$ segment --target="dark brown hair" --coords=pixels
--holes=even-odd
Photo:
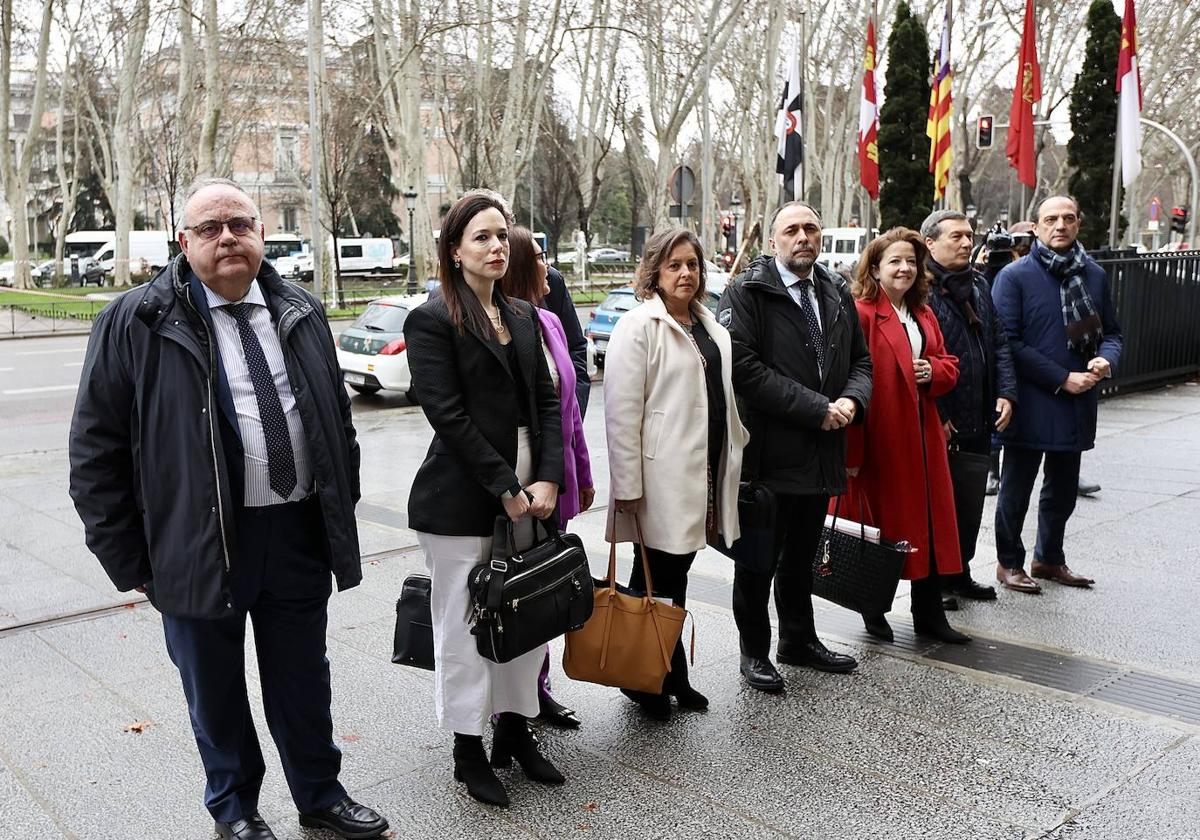
[[[500,211],[509,226],[513,225],[513,220],[505,202],[499,194],[489,190],[473,190],[468,192],[452,205],[445,217],[439,234],[438,255],[440,290],[452,321],[461,334],[466,326],[485,336],[494,334],[494,328],[478,299],[467,283],[460,267],[454,266],[453,249],[460,244],[463,235],[471,220],[479,213],[490,208]],[[495,294],[500,295],[500,288],[495,288]]]
[[[705,298],[707,275],[703,247],[694,233],[684,228],[672,228],[654,234],[647,243],[635,276],[634,290],[636,299],[642,300],[651,295],[657,294],[659,274],[663,265],[678,245],[685,243],[689,244],[694,248],[699,264],[699,281],[691,299],[703,303]]]
[[[510,252],[508,266],[506,273],[500,282],[501,291],[506,296],[521,299],[537,305],[541,302],[543,295],[543,283],[538,267],[537,247],[532,234],[528,229],[520,226],[510,226],[508,235]]]
[[[854,297],[861,300],[876,301],[883,292],[880,282],[871,274],[873,269],[879,269],[884,252],[892,245],[903,241],[913,246],[917,264],[917,275],[913,284],[904,296],[904,301],[912,311],[924,306],[928,296],[930,279],[927,266],[928,250],[921,236],[915,231],[902,227],[894,227],[877,237],[868,244],[856,267],[853,286]]]

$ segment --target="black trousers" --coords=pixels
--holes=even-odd
[[[740,564],[735,565],[733,592],[733,609],[743,655],[764,659],[770,654],[771,632],[769,602],[773,585],[779,624],[779,645],[801,644],[817,640],[812,604],[812,565],[820,540],[830,497],[822,495],[793,495],[777,494],[777,518],[776,549],[769,573],[755,572]]]
[[[676,606],[686,607],[687,577],[697,552],[679,555],[647,547],[646,554],[653,585],[653,594],[658,597],[671,599]],[[681,636],[672,654],[671,669],[664,680],[663,693],[670,693],[689,684],[687,657]],[[631,589],[643,592],[647,590],[639,545],[634,544],[634,561],[629,583]]]
[[[1066,524],[1076,505],[1078,488],[1081,452],[1044,451],[1005,446],[996,514],[996,538],[998,561],[1007,569],[1023,568],[1026,554],[1021,534],[1039,469],[1044,459],[1043,481],[1038,508],[1038,528],[1034,559],[1049,565],[1063,565],[1066,561],[1063,547]]]
[[[253,628],[266,721],[281,758],[286,781],[299,812],[325,809],[347,795],[338,780],[342,755],[332,738],[330,669],[326,654],[327,603],[331,590],[331,572],[327,557],[313,553],[325,543],[318,501],[310,501],[238,511],[238,549],[229,579],[236,616],[215,620],[163,616],[165,640],[170,657],[179,670],[195,736],[207,778],[204,803],[216,821],[230,822],[255,813],[265,767],[250,709],[245,676],[244,648],[247,615]]]
[[[977,499],[980,503],[975,509],[979,511],[977,516],[969,513],[960,506],[956,506],[956,517],[963,570],[958,577],[970,578],[969,563],[974,558],[982,517],[982,504],[986,483],[972,488],[967,492],[978,493]],[[991,450],[991,435],[987,433],[973,436],[956,436],[953,442],[964,452],[982,455],[989,455]],[[954,486],[955,497],[964,492],[963,488]]]

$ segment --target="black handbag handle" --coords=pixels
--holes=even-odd
[[[841,501],[844,494],[839,494],[836,498],[833,519],[829,529],[829,533],[823,541],[821,558],[817,565],[816,572],[823,577],[831,573],[832,556],[830,548],[832,537],[836,530],[837,521],[839,517]],[[860,521],[860,537],[858,542],[859,546],[860,562],[865,555],[865,522]],[[859,487],[857,495],[860,506],[860,520],[865,519],[866,507],[865,495]]]

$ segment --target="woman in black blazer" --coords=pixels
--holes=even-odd
[[[498,714],[490,765],[504,767],[515,757],[529,779],[550,784],[563,783],[564,777],[539,753],[526,721],[539,713],[537,682],[543,655],[541,647],[503,665],[481,658],[470,630],[467,578],[471,568],[490,557],[496,516],[505,515],[519,524],[518,546],[532,542],[531,517],[546,518],[554,512],[563,478],[563,447],[559,403],[541,347],[536,316],[530,304],[501,295],[497,284],[507,269],[509,213],[497,194],[480,190],[467,193],[447,212],[438,247],[441,293],[410,313],[404,327],[413,385],[435,435],[409,494],[409,524],[418,534],[432,578],[431,600],[435,654],[435,707],[440,727],[455,733],[454,774],[477,800],[506,807],[509,796],[489,765],[481,740],[489,717]]]

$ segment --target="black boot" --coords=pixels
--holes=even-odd
[[[912,582],[911,604],[914,630],[916,635],[952,644],[964,644],[971,642],[971,637],[954,630],[947,621],[942,601],[938,576],[934,573],[927,577]]]
[[[491,762],[493,767],[505,768],[510,767],[514,757],[529,780],[545,784],[557,785],[565,782],[565,778],[539,751],[536,742],[524,716],[511,712],[502,712],[494,732]]]
[[[671,669],[664,682],[664,694],[674,696],[681,708],[697,711],[707,710],[709,703],[708,698],[694,689],[689,682],[687,657],[681,639],[674,649],[671,662]]]
[[[660,721],[669,721],[671,714],[670,695],[665,693],[652,693],[627,689],[621,689],[621,693],[640,706],[642,710],[647,716]]]
[[[985,495],[990,496],[994,496],[998,494],[1000,481],[1000,450],[991,451],[990,458],[990,464],[985,491]]]
[[[467,785],[468,793],[478,801],[504,808],[508,807],[509,799],[504,787],[495,774],[488,762],[487,756],[483,748],[481,736],[472,736],[454,733],[454,778]]]
[[[875,615],[865,614],[863,616],[864,626],[868,634],[876,638],[889,642],[894,642],[894,634],[883,613]]]

